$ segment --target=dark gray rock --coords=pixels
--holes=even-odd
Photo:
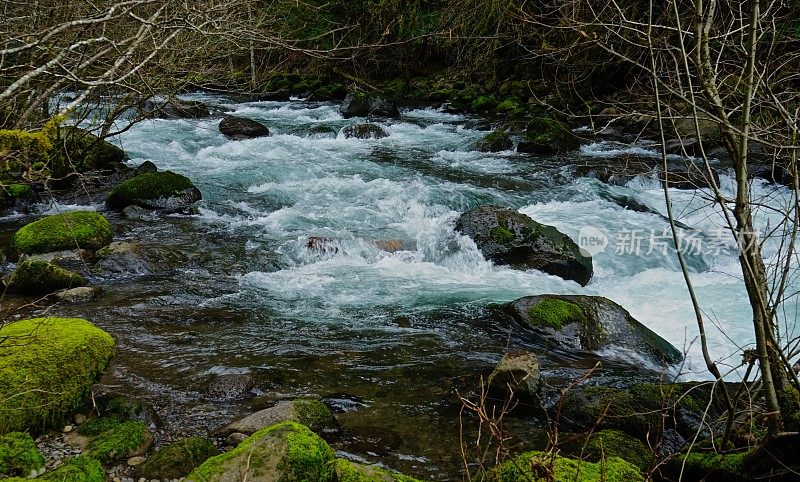
[[[150,246],[135,242],[117,241],[98,251],[98,260],[91,268],[94,273],[104,275],[124,274],[129,275],[144,275],[168,271],[185,263],[187,259],[183,253],[170,248]]]
[[[227,115],[220,121],[219,128],[220,132],[227,137],[236,140],[240,140],[269,136],[269,129],[262,124],[254,120],[241,117]]]
[[[345,138],[372,139],[379,139],[387,137],[388,135],[383,128],[375,124],[367,123],[359,124],[347,126],[342,129],[342,133]]]
[[[206,398],[211,401],[225,401],[240,400],[248,397],[252,395],[252,390],[255,386],[255,381],[251,373],[235,373],[227,374],[215,375],[207,385],[205,391]]]
[[[346,96],[339,109],[342,116],[346,118],[357,117],[375,116],[384,117],[399,117],[399,112],[395,104],[379,96],[373,96],[363,93],[351,93]]]
[[[508,150],[512,148],[513,144],[507,132],[502,130],[490,132],[474,145],[476,150],[484,152],[498,152]]]
[[[286,421],[293,421],[305,425],[313,431],[318,433],[335,431],[339,429],[339,424],[331,411],[322,401],[314,399],[299,399],[290,401],[282,401],[271,407],[261,410],[229,424],[215,431],[214,435],[220,437],[227,437],[235,433],[250,435],[263,428]]]
[[[582,254],[575,242],[552,226],[541,224],[519,212],[495,206],[482,206],[460,216],[455,229],[465,235],[471,237],[486,258],[500,265],[506,265],[519,269],[536,269],[569,280],[573,280],[584,286],[588,283],[593,273],[592,258]]]
[[[144,102],[140,108],[140,111],[143,116],[149,118],[172,119],[189,118],[204,118],[211,115],[208,107],[202,101],[196,101],[180,100],[174,97],[170,97],[165,99],[150,99]]]

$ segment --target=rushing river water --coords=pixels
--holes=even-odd
[[[458,392],[469,393],[508,349],[536,349],[535,344],[490,326],[481,308],[488,303],[509,301],[525,295],[548,293],[598,294],[618,302],[642,322],[689,355],[681,371],[685,378],[706,378],[687,292],[674,255],[663,252],[666,221],[662,188],[654,179],[638,177],[618,186],[575,175],[577,165],[602,164],[621,154],[656,155],[647,149],[600,141],[564,158],[543,158],[506,152],[490,154],[473,151],[471,146],[486,133],[475,128],[479,120],[432,109],[409,110],[400,119],[379,122],[390,136],[379,140],[344,139],[337,131],[358,120],[343,120],[335,105],[301,102],[230,103],[218,97],[192,96],[239,115],[263,121],[273,133],[270,137],[241,141],[226,140],[217,129],[219,118],[196,120],[152,120],[138,124],[117,138],[135,165],[145,160],[190,177],[203,192],[199,216],[173,216],[157,221],[131,221],[110,213],[116,238],[174,247],[189,257],[176,271],[92,281],[107,288],[102,300],[58,309],[59,313],[86,316],[115,335],[120,349],[114,369],[104,382],[167,407],[170,424],[210,429],[243,412],[276,400],[306,395],[321,396],[338,409],[345,435],[334,445],[342,454],[434,479],[460,479]],[[609,245],[594,257],[595,275],[587,287],[535,271],[521,272],[487,263],[471,240],[453,232],[458,215],[482,203],[512,207],[577,239],[580,229],[589,226],[606,233]],[[710,349],[715,358],[737,365],[737,346],[752,342],[749,312],[736,257],[729,240],[720,243],[721,217],[702,192],[671,190],[677,215],[689,228],[682,233],[700,247],[688,256],[700,302],[713,323],[709,328]],[[258,396],[248,402],[212,403],[203,401],[203,382],[214,374],[252,372]],[[580,374],[592,362],[555,356],[542,362],[544,369],[564,378]],[[756,181],[754,191],[780,202],[789,192]],[[309,236],[330,237],[336,248],[323,252],[306,248]],[[406,248],[392,253],[378,249],[375,240],[401,240]],[[528,441],[537,439],[537,422],[516,421]],[[617,199],[637,200],[638,210],[624,208]],[[722,186],[729,192],[732,180],[722,172]],[[761,213],[762,228],[770,215]],[[606,354],[625,359],[625,353]]]

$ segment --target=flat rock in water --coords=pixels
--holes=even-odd
[[[255,381],[251,373],[242,373],[240,374],[226,374],[216,375],[207,386],[205,390],[206,398],[211,401],[227,401],[247,398],[252,395],[251,391],[255,386]]]

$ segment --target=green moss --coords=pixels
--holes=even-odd
[[[13,198],[18,199],[22,199],[34,197],[35,195],[30,185],[24,184],[12,184],[7,187],[8,194]]]
[[[78,432],[79,434],[91,437],[97,436],[105,432],[113,429],[117,427],[122,423],[120,419],[113,417],[99,417],[90,419],[78,428]]]
[[[37,480],[52,482],[105,482],[106,476],[102,466],[100,462],[87,456],[81,455],[68,460],[67,462],[53,471],[47,473]]]
[[[645,479],[639,470],[629,463],[617,457],[611,457],[601,462],[592,463],[540,452],[528,452],[519,455],[510,460],[503,463],[491,471],[483,480],[502,482],[520,482],[524,481],[543,482],[552,480],[562,482],[624,482],[641,481]]]
[[[83,286],[87,283],[80,274],[67,270],[47,261],[33,258],[28,258],[19,263],[16,269],[5,281],[10,291],[27,295],[33,295],[51,293],[57,290]]]
[[[66,127],[60,130],[60,136],[55,141],[60,149],[60,156],[63,160],[60,166],[54,166],[52,162],[50,167],[54,175],[62,176],[70,172],[84,172],[95,169],[105,168],[112,164],[123,162],[127,157],[122,149],[102,139],[87,131],[74,127]]]
[[[325,441],[304,426],[293,422],[284,422],[259,430],[231,451],[210,458],[188,476],[187,480],[199,482],[228,480],[232,473],[241,474],[247,468],[256,479],[260,474],[268,473],[278,478],[277,474],[281,474],[280,480],[288,482],[313,481],[325,482],[334,480],[333,451]]]
[[[530,145],[536,150],[543,152],[563,152],[575,149],[579,146],[579,140],[564,123],[554,119],[539,117],[530,120],[527,126],[524,141]]]
[[[92,211],[75,211],[45,217],[21,228],[15,233],[11,241],[12,248],[19,253],[35,254],[80,248],[94,251],[110,244],[112,237],[111,227],[108,221],[99,213]]]
[[[316,431],[336,424],[335,418],[328,406],[318,399],[299,399],[292,402],[298,416],[298,422]]]
[[[337,459],[335,463],[336,478],[337,482],[419,482],[418,480],[401,474],[388,471],[376,466],[366,466],[358,464],[342,459]]]
[[[136,204],[142,200],[149,200],[176,195],[183,191],[194,187],[193,183],[186,177],[169,171],[141,174],[120,184],[109,193],[106,201],[108,206],[114,209],[123,208],[129,205]]]
[[[640,470],[644,471],[649,466],[652,456],[652,452],[642,441],[631,436],[621,431],[608,429],[600,431],[592,434],[585,445],[585,454],[590,461],[598,461],[612,457],[618,457],[629,462]]]
[[[493,109],[497,106],[497,99],[492,95],[482,95],[475,98],[472,102],[470,106],[473,111],[483,112]]]
[[[507,244],[515,239],[515,234],[508,229],[502,226],[494,227],[490,232],[491,237],[496,241],[503,244]]]
[[[141,421],[126,421],[113,426],[90,441],[86,448],[85,454],[104,463],[109,463],[134,456],[143,447],[145,447],[153,440],[146,426]]]
[[[735,482],[736,481],[750,480],[746,463],[748,453],[744,452],[723,455],[714,453],[693,452],[685,456],[679,456],[675,458],[674,463],[676,467],[681,467],[685,464],[685,473],[684,477],[688,480],[714,480]]]
[[[503,130],[497,130],[488,134],[475,145],[476,149],[480,151],[489,152],[497,152],[510,149],[514,146],[507,132]]]
[[[796,431],[800,429],[800,395],[794,387],[789,386],[786,388],[778,392],[778,400],[786,430]]]
[[[42,453],[38,450],[32,437],[27,433],[17,432],[13,432],[4,436],[0,436],[0,474],[15,475],[26,477],[44,467],[45,461]]]
[[[79,407],[90,392],[95,379],[103,372],[113,354],[114,342],[110,335],[85,320],[61,318],[38,318],[10,323],[0,329],[0,433],[27,429],[37,431],[62,424]]]
[[[192,437],[181,440],[159,450],[147,459],[138,469],[138,476],[150,479],[178,479],[186,475],[216,453],[216,446],[209,440],[197,437]]]
[[[579,306],[574,303],[556,299],[546,299],[527,309],[531,325],[539,327],[549,327],[559,331],[567,324],[574,322],[579,322],[584,316],[583,310]]]

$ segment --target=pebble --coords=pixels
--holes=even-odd
[[[62,429],[63,433],[68,433],[72,431],[74,427],[71,425],[67,425]]]
[[[137,466],[144,462],[146,460],[145,457],[138,456],[136,457],[132,457],[126,461],[129,466]]]

